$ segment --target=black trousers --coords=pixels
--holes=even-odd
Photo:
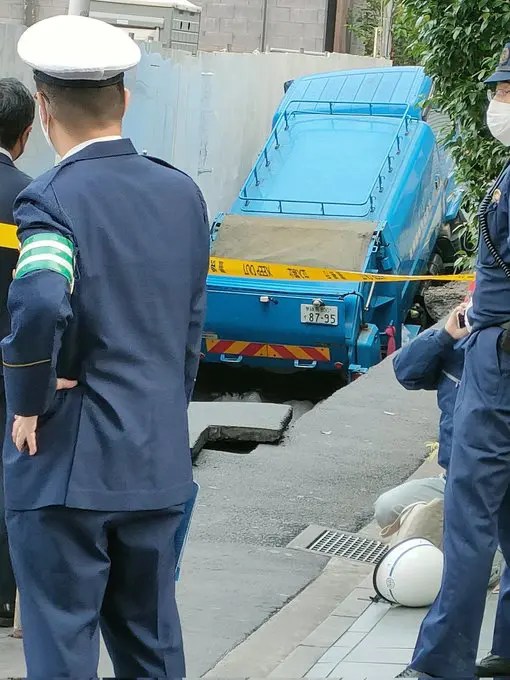
[[[2,457],[0,448],[0,619],[6,616],[6,612],[14,612],[16,590],[16,586],[10,559],[5,518],[4,490]],[[0,376],[0,447],[3,445],[5,430],[5,396],[2,376]]]

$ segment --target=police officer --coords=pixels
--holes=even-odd
[[[18,256],[13,215],[13,206],[16,196],[30,183],[31,179],[15,167],[14,162],[22,155],[30,133],[34,117],[35,105],[34,99],[26,87],[15,78],[0,79],[0,339],[9,333],[9,319],[7,309],[7,295]],[[2,459],[0,454],[0,627],[9,627],[13,625],[15,593],[15,584],[10,560],[4,514]],[[5,399],[2,376],[0,374],[0,441],[3,441],[5,428]]]
[[[465,367],[455,410],[453,447],[445,496],[444,572],[441,592],[422,625],[411,667],[400,677],[428,677],[471,678],[476,674],[487,677],[510,674],[510,582],[508,569],[504,570],[491,655],[475,668],[475,661],[492,561],[499,541],[506,563],[510,565],[510,332],[510,166],[507,166],[492,186],[480,208],[481,233],[474,295],[467,321],[472,331],[465,350]],[[487,81],[495,85],[495,93],[489,106],[487,121],[492,134],[505,145],[510,146],[510,43],[505,48],[497,70]]]
[[[209,249],[208,222],[203,198],[192,180],[163,161],[138,155],[130,141],[121,137],[121,123],[128,97],[123,85],[123,72],[139,63],[140,50],[126,33],[103,22],[79,16],[59,16],[36,23],[23,34],[18,45],[19,56],[34,69],[40,116],[45,135],[62,160],[20,194],[14,209],[22,248],[8,300],[12,328],[2,345],[10,437],[6,437],[4,456],[7,517],[13,565],[19,589],[28,679],[97,677],[100,628],[118,677],[182,678],[185,673],[182,640],[174,589],[175,539],[185,504],[192,494],[192,473],[186,416],[199,361]]]

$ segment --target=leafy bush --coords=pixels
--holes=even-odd
[[[391,21],[392,31],[392,47],[391,58],[395,65],[416,65],[421,52],[417,49],[415,26],[416,18],[406,10],[401,0],[394,0],[392,7],[392,17]],[[372,56],[374,49],[375,28],[382,26],[382,18],[389,0],[365,0],[362,6],[358,6],[350,12],[349,29],[363,45],[365,56]]]
[[[486,191],[489,182],[497,176],[509,154],[508,150],[491,137],[486,125],[485,116],[488,104],[487,87],[482,81],[494,71],[505,43],[510,40],[510,2],[506,0],[398,0],[402,6],[403,26],[407,26],[412,39],[409,48],[435,82],[434,104],[450,117],[454,128],[448,133],[447,142],[456,164],[458,181],[466,187],[467,193],[464,208],[468,218],[468,231],[473,242],[476,238],[476,213],[479,202]]]
[[[396,65],[421,64],[436,83],[433,98],[434,105],[448,115],[453,124],[445,139],[456,164],[458,181],[466,187],[466,197],[463,208],[467,218],[468,241],[476,244],[477,226],[476,214],[478,205],[492,179],[496,177],[509,154],[508,150],[492,138],[487,128],[485,118],[488,102],[484,79],[493,72],[505,43],[510,41],[510,0],[394,0],[392,25],[393,45],[392,57]],[[351,29],[365,45],[367,54],[372,52],[374,29],[380,22],[381,0],[367,0],[364,9],[351,18]],[[466,264],[468,259],[465,253],[460,253],[460,263]]]

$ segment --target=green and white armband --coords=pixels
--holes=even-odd
[[[37,234],[28,238],[23,242],[14,278],[17,279],[35,271],[50,270],[65,276],[72,292],[74,286],[75,248],[73,243],[69,238],[50,232]]]

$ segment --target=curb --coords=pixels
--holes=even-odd
[[[339,601],[347,601],[352,594],[369,577],[373,566],[339,558],[331,558],[321,574],[299,594],[245,640],[231,651],[212,669],[203,677],[208,678],[245,678],[250,677],[265,678],[299,647],[304,640],[314,637],[325,641],[324,632],[320,630],[321,626],[337,607]],[[370,581],[370,593],[372,588]],[[359,611],[356,616],[363,612]]]
[[[374,593],[372,582],[373,565],[336,557],[332,557],[321,574],[272,617],[224,657],[203,678],[291,678],[302,677],[371,604],[370,598]],[[408,480],[437,475],[440,470],[435,460],[429,457]],[[292,549],[302,549],[307,542],[307,536],[316,534],[317,527],[311,525],[287,546]],[[378,538],[378,531],[375,522],[371,522],[357,533],[372,538]]]

